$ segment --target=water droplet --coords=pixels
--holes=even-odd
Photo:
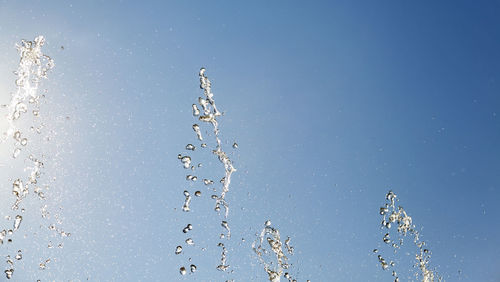
[[[8,269],[4,271],[7,279],[11,279],[14,271],[14,269]]]
[[[193,229],[193,228],[192,224],[189,224],[183,229],[183,233],[187,233],[188,231]]]
[[[22,258],[22,251],[20,250],[18,250],[18,252],[15,257],[16,260],[21,260]]]
[[[190,268],[191,272],[194,273],[197,269],[196,265],[192,264],[191,263]]]
[[[47,264],[52,260],[48,259],[46,260],[44,261],[46,262],[41,262],[39,265],[39,269],[44,270],[46,269],[47,265]]]
[[[189,238],[184,241],[189,245],[193,245],[194,243],[193,239],[191,238]]]
[[[227,238],[229,239],[231,235],[230,229],[227,221],[222,221],[221,224],[221,226],[225,228],[227,231]]]
[[[232,146],[232,147],[236,149],[237,147],[238,149],[238,145],[235,141]]]
[[[13,262],[11,258],[10,259],[10,255],[9,255],[5,258],[7,258],[6,263],[10,265],[11,266],[13,266],[14,263]]]
[[[183,205],[183,210],[184,212],[188,212],[190,211],[190,207],[189,207],[191,200],[192,197],[191,197],[190,193],[186,190],[184,191],[185,201]]]
[[[195,150],[195,146],[192,144],[187,144],[185,148],[187,149],[185,150],[189,150],[194,151]]]
[[[24,139],[21,139],[20,143],[22,146],[26,146],[27,144],[27,138],[22,138]]]
[[[175,252],[176,256],[177,255],[182,253],[182,246],[177,246]]]
[[[215,120],[214,115],[212,114],[208,114],[210,115],[204,115],[199,117],[199,120],[205,122],[214,122]]]
[[[200,112],[196,104],[192,104],[193,116],[197,116],[201,113]]]
[[[187,273],[187,272],[184,266],[179,268],[181,269],[179,270],[181,275],[186,275]]]
[[[7,234],[7,232],[5,229],[1,231],[0,234],[0,244],[3,244],[3,240],[4,240]]]
[[[214,183],[213,181],[208,179],[204,179],[203,181],[205,185],[210,185]]]
[[[201,195],[201,191],[196,191],[195,194],[196,197],[200,197]]]
[[[202,107],[205,115],[211,114],[210,113],[210,108],[209,104],[207,100],[201,97],[199,97],[198,100],[199,103]]]
[[[21,151],[21,149],[19,148],[15,148],[12,156],[13,158],[17,158],[19,155]]]
[[[389,233],[386,233],[383,238],[383,242],[387,244],[391,242],[390,240]]]
[[[380,215],[383,215],[389,211],[387,207],[381,207],[380,210]]]
[[[292,238],[288,237],[287,238],[285,241],[285,246],[287,250],[288,253],[292,255],[293,255],[294,251],[294,246],[293,248],[290,244],[291,239]]]
[[[14,223],[14,231],[18,230],[23,218],[22,217],[21,215],[16,215]]]
[[[206,148],[207,146],[207,144],[206,143],[202,143],[201,146],[202,148]]]
[[[198,124],[194,124],[192,127],[195,132],[197,135],[198,140],[202,141],[203,139],[200,128]],[[203,145],[202,146],[203,148]]]
[[[20,197],[22,193],[23,188],[23,184],[21,180],[19,179],[18,179],[13,182],[12,194],[13,193],[16,197]]]
[[[185,169],[189,168],[191,163],[191,157],[187,156],[182,156],[180,159],[182,164]]]

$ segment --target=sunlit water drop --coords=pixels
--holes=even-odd
[[[195,132],[197,136],[198,140],[203,141],[202,133],[201,132],[200,128],[198,124],[193,124],[193,126],[192,127]]]
[[[195,117],[200,115],[200,112],[196,104],[192,104],[193,116],[195,116]]]
[[[11,279],[14,272],[14,269],[10,268],[11,269],[8,269],[4,271],[7,279]]]
[[[186,275],[187,273],[186,268],[184,267],[180,267],[179,271],[181,275]]]
[[[187,169],[191,166],[191,157],[187,156],[182,156],[180,160],[181,160],[181,164],[182,163],[184,168]]]
[[[182,253],[182,246],[177,246],[175,252],[176,256],[177,255]]]
[[[196,272],[197,268],[196,265],[192,264],[190,265],[190,269],[192,273]]]
[[[190,211],[190,207],[189,207],[191,200],[192,197],[191,196],[189,192],[185,190],[184,192],[185,200],[184,205],[183,203],[183,208],[182,208],[184,212],[188,212]]]
[[[13,227],[14,227],[13,231],[15,231],[19,229],[21,223],[23,218],[22,217],[21,215],[16,215]]]
[[[229,239],[230,239],[231,235],[231,232],[227,221],[222,221],[221,224],[222,227],[226,229],[227,233],[226,238]]]

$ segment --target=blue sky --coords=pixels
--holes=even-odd
[[[29,2],[0,1],[0,104],[6,104],[15,88],[12,72],[18,67],[14,43],[43,34],[48,41],[43,50],[54,58],[56,66],[42,86],[48,90],[45,116],[50,129],[57,133],[42,149],[54,160],[46,162],[46,177],[58,176],[48,201],[54,206],[63,206],[64,225],[73,235],[58,252],[47,252],[45,235],[22,238],[22,232],[33,235],[41,223],[37,219],[38,201],[26,210],[34,214],[14,240],[25,252],[25,259],[17,264],[16,279],[184,281],[265,280],[266,275],[249,246],[268,218],[295,246],[292,271],[300,281],[391,281],[391,273],[382,271],[372,250],[378,247],[390,257],[391,251],[383,246],[378,210],[388,189],[394,190],[434,254],[430,262],[447,281],[497,281],[500,277],[500,225],[494,223],[500,215],[500,68],[500,2],[492,1],[477,3],[466,1],[421,2],[399,1],[237,2],[177,1],[117,2],[109,1]],[[226,113],[220,120],[221,138],[237,169],[227,198],[232,208],[228,219],[234,237],[226,243],[233,273],[224,274],[215,270],[221,251],[216,245],[222,229],[208,190],[198,182],[190,187],[177,156],[188,143],[198,144],[192,128],[191,106],[203,92],[199,89],[198,69],[206,66],[218,107]],[[204,164],[206,176],[219,180],[224,168],[211,154],[199,149],[192,155]],[[200,242],[177,257],[173,250],[186,239],[181,230],[188,223],[194,224],[193,239]],[[204,189],[203,197],[193,199],[192,213],[181,212],[184,190]],[[200,270],[193,275],[179,276],[178,268],[192,258]],[[412,260],[402,253],[393,256],[403,262],[396,267],[400,273],[410,273]],[[0,172],[2,187],[8,187],[19,163],[11,162],[11,170]],[[48,256],[58,259],[44,271],[37,270],[38,260]],[[2,245],[0,249],[12,252],[17,246]],[[2,202],[2,217],[11,207]],[[235,140],[240,146],[235,151],[230,147]]]

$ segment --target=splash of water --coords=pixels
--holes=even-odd
[[[12,235],[22,227],[23,217],[18,212],[26,212],[23,203],[30,191],[41,200],[45,200],[46,196],[44,192],[49,186],[40,182],[44,165],[42,160],[46,156],[35,147],[27,145],[41,140],[40,134],[45,125],[40,116],[40,100],[46,95],[37,93],[42,80],[47,78],[48,73],[54,66],[54,61],[41,51],[46,41],[43,36],[38,36],[33,41],[23,40],[16,47],[20,57],[19,65],[15,72],[16,78],[15,82],[16,91],[12,93],[10,103],[6,105],[7,111],[6,118],[8,126],[7,130],[0,135],[0,143],[12,142],[14,147],[12,155],[13,159],[21,159],[16,162],[22,162],[23,168],[27,175],[15,177],[12,183],[12,194],[15,199],[11,209],[17,215],[5,217],[9,220],[13,220],[12,229],[0,231],[0,245],[5,241],[12,242]],[[7,279],[12,279],[14,272],[14,260],[8,255],[6,255],[8,267],[4,272]],[[40,210],[42,218],[49,219],[48,207],[45,203]],[[52,230],[58,233],[62,238],[71,235],[53,225]],[[19,250],[13,257],[17,260],[22,260],[22,250]],[[45,269],[51,258],[42,261],[40,269]],[[25,116],[31,111],[33,120],[29,123]],[[55,216],[57,223],[62,223],[56,214]],[[30,153],[25,158],[24,151]]]
[[[279,282],[282,276],[290,281],[295,281],[290,273],[285,271],[289,269],[288,259],[283,250],[283,243],[282,243],[279,230],[271,226],[271,221],[267,220],[263,229],[252,244],[252,249],[256,254],[260,262],[264,267],[264,269],[268,275],[269,281],[275,282]],[[293,255],[293,248],[290,244],[290,237],[287,237],[285,244],[286,249],[289,255]]]
[[[220,212],[221,206],[224,207],[224,218],[221,222],[221,227],[225,229],[226,234],[221,234],[220,239],[225,238],[230,239],[231,235],[229,224],[227,220],[229,210],[229,206],[225,198],[228,192],[232,173],[236,171],[230,159],[226,153],[222,148],[222,143],[219,134],[219,127],[217,119],[223,114],[217,109],[211,87],[211,83],[205,73],[205,68],[201,68],[199,73],[200,83],[200,88],[203,89],[204,97],[198,97],[198,104],[192,104],[192,110],[193,116],[198,119],[199,123],[192,124],[192,128],[196,135],[197,141],[204,141],[201,127],[205,124],[209,124],[212,128],[213,133],[216,145],[212,152],[224,166],[224,176],[221,181],[222,186],[220,195],[211,195],[215,202],[215,211]],[[220,263],[217,267],[218,270],[224,271],[228,270],[230,266],[227,262],[227,248],[221,241],[217,245],[222,248],[221,258]],[[192,157],[179,154],[178,157],[185,169],[191,168],[192,172],[197,168],[203,167],[201,163],[196,166],[192,165]],[[189,206],[193,198],[189,192],[185,189],[184,194],[185,198],[182,210],[186,212],[191,211]],[[197,181],[197,175],[187,174],[185,180],[192,181]],[[205,178],[202,182],[209,187],[214,184],[213,180]],[[186,150],[194,152],[196,148],[192,143],[185,146]],[[189,245],[194,244],[192,238],[187,238],[185,242]],[[180,271],[181,275],[186,275],[187,271],[184,266]],[[201,197],[202,192],[198,190],[193,194],[197,197]],[[208,147],[205,142],[200,145],[202,149]],[[186,226],[182,232],[187,233],[190,229]],[[191,272],[195,272],[196,266],[191,268]],[[217,189],[213,188],[214,192]]]
[[[429,264],[431,256],[431,252],[425,247],[426,243],[420,239],[420,235],[412,221],[412,219],[407,213],[402,206],[397,206],[396,203],[398,201],[397,196],[394,192],[390,191],[386,194],[386,202],[383,207],[380,208],[379,213],[383,218],[380,227],[386,231],[382,238],[384,244],[391,247],[396,254],[403,244],[405,238],[411,238],[417,249],[415,257],[417,261],[415,265],[419,270],[414,276],[424,282],[442,281],[442,277],[438,276],[435,270],[431,270]],[[399,278],[395,269],[395,262],[391,260],[389,262],[380,254],[376,256],[383,270],[392,270],[392,275],[396,282],[398,282]],[[374,249],[372,253],[378,253],[379,249]],[[396,226],[395,232],[393,226]]]
[[[22,115],[28,111],[28,107],[27,102],[34,105],[33,113],[37,117],[39,110],[39,102],[38,87],[41,80],[47,78],[47,74],[54,66],[54,61],[42,52],[42,47],[45,43],[44,36],[38,36],[33,41],[23,40],[16,46],[20,56],[20,60],[17,71],[15,73],[17,77],[15,83],[17,87],[16,91],[12,93],[11,100],[8,109],[7,119],[9,126],[6,132],[4,132],[1,140],[4,142],[16,132],[15,140],[20,138],[21,133],[17,131],[15,121],[19,119]],[[26,139],[23,143],[28,143]]]
[[[221,115],[217,108],[213,97],[214,95],[211,90],[211,82],[205,74],[206,70],[205,68],[201,68],[199,73],[200,79],[200,88],[203,89],[206,99],[199,97],[199,102],[203,109],[203,115],[198,116],[200,121],[207,122],[212,125],[217,145],[215,150],[213,152],[224,166],[225,172],[225,176],[222,182],[222,190],[220,196],[217,198],[216,203],[215,210],[219,212],[221,204],[225,209],[225,217],[227,218],[229,211],[229,207],[225,199],[226,194],[229,192],[229,188],[232,173],[236,171],[231,161],[225,152],[222,150],[221,141],[219,137],[219,130],[218,123],[216,118]]]

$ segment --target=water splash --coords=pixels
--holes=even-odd
[[[205,95],[206,100],[200,97],[198,100],[203,108],[204,115],[200,116],[198,120],[209,123],[212,125],[215,138],[217,144],[216,148],[212,152],[217,156],[219,160],[224,166],[225,173],[224,180],[222,183],[222,190],[220,196],[216,199],[215,209],[216,211],[220,210],[221,204],[225,209],[225,217],[227,218],[229,211],[229,206],[225,199],[227,192],[229,192],[229,186],[231,182],[231,176],[236,170],[233,165],[233,164],[227,155],[222,149],[221,141],[219,137],[219,125],[217,121],[217,117],[222,115],[215,104],[214,95],[212,92],[212,84],[205,74],[206,70],[205,68],[200,68],[200,87]]]
[[[200,88],[203,89],[204,97],[198,97],[198,104],[192,104],[192,115],[197,118],[199,123],[193,123],[192,128],[198,141],[204,141],[202,130],[203,124],[210,124],[215,140],[215,147],[212,152],[224,166],[224,176],[221,180],[222,187],[219,195],[211,195],[215,202],[215,211],[220,212],[221,206],[225,209],[224,214],[224,218],[221,222],[221,227],[225,229],[226,234],[220,234],[220,239],[225,238],[230,239],[231,233],[227,219],[229,212],[229,206],[225,198],[228,192],[232,173],[236,171],[230,159],[226,153],[222,148],[222,143],[219,134],[219,127],[217,118],[223,115],[217,108],[211,88],[211,83],[205,74],[205,68],[201,68],[199,73],[200,83]],[[227,247],[221,242],[216,245],[222,248],[220,263],[216,268],[222,271],[228,270],[230,266],[227,262]],[[202,167],[201,162],[197,166],[191,165],[193,156],[185,156],[179,153],[178,158],[186,169],[191,168],[192,171]],[[184,191],[185,200],[182,211],[190,211],[189,205],[193,199],[188,191]],[[192,174],[188,174],[185,179],[192,182],[197,181],[197,176]],[[186,144],[185,149],[189,151],[194,152],[196,148],[194,144]],[[203,182],[206,186],[212,186],[214,181],[204,177]],[[192,238],[187,238],[185,242],[189,245],[193,244]],[[202,192],[198,190],[193,194],[197,197],[201,197]],[[203,149],[207,147],[207,143],[201,143],[200,147]],[[183,233],[187,233],[190,229],[187,226],[183,229]],[[191,267],[191,272],[195,272],[196,268]],[[183,276],[186,272],[180,271]],[[216,188],[212,188],[215,193]],[[232,147],[237,148],[237,145]]]
[[[17,77],[15,83],[17,87],[16,91],[12,93],[11,100],[8,109],[7,119],[9,126],[6,132],[4,132],[1,140],[4,142],[16,132],[15,139],[20,138],[21,132],[17,131],[15,121],[19,119],[22,115],[28,111],[28,107],[27,102],[34,105],[34,113],[38,116],[39,108],[39,101],[40,97],[38,93],[38,87],[41,80],[47,78],[47,74],[54,66],[54,61],[42,52],[42,48],[45,43],[45,38],[42,36],[38,36],[33,41],[21,40],[21,44],[15,44],[20,56],[20,60],[17,71],[15,73]]]
[[[20,57],[19,65],[15,73],[16,77],[15,81],[16,89],[11,95],[10,103],[4,106],[7,110],[6,119],[8,127],[5,132],[1,132],[0,143],[12,142],[13,147],[12,156],[14,160],[11,165],[14,169],[17,163],[28,175],[12,177],[12,194],[15,200],[10,209],[15,212],[15,216],[7,216],[6,220],[13,220],[12,229],[0,231],[0,245],[6,240],[12,242],[14,233],[22,228],[23,217],[18,213],[26,211],[24,200],[26,199],[28,194],[32,193],[41,201],[46,201],[46,196],[44,192],[48,189],[49,185],[41,182],[42,178],[44,165],[43,160],[48,157],[40,149],[39,142],[48,138],[40,136],[46,125],[40,114],[41,101],[47,92],[39,93],[38,89],[42,80],[47,79],[48,72],[55,66],[53,60],[41,51],[46,39],[42,36],[38,36],[33,41],[22,40],[16,47]],[[18,261],[22,259],[22,250],[18,250],[16,255],[6,255],[8,267],[4,272],[7,279],[12,279],[14,272],[14,261],[11,257]],[[48,220],[50,216],[48,205],[43,204],[40,210],[42,218]],[[63,237],[71,236],[52,223],[48,229],[56,232]],[[62,222],[57,213],[54,213],[56,224],[61,224]],[[45,269],[46,264],[52,260],[49,258],[44,260],[43,265],[40,269]],[[33,113],[28,120],[28,113]],[[62,247],[62,243],[58,244]]]
[[[282,276],[290,281],[294,281],[291,274],[285,270],[289,269],[288,259],[282,248],[283,244],[281,240],[279,230],[271,226],[271,221],[267,220],[263,229],[260,234],[258,234],[256,239],[252,244],[252,249],[256,254],[260,262],[264,267],[264,269],[268,275],[269,281],[275,282],[279,282]],[[289,236],[285,242],[286,248],[289,254],[293,256],[293,247],[289,246],[291,238]]]
[[[410,237],[417,248],[417,251],[415,257],[417,261],[415,265],[419,270],[414,276],[424,282],[442,281],[442,277],[438,276],[435,270],[431,270],[429,264],[431,256],[431,252],[425,247],[426,243],[420,239],[420,235],[412,221],[412,219],[407,213],[402,206],[397,206],[396,203],[398,201],[397,196],[393,191],[389,191],[386,195],[386,202],[383,207],[380,207],[379,213],[383,218],[381,224],[381,228],[385,230],[382,240],[384,244],[391,247],[395,255],[403,245],[404,239]],[[400,280],[395,269],[395,262],[391,260],[389,262],[380,254],[376,256],[383,270],[392,270],[392,275],[396,282]],[[372,253],[378,253],[379,249],[374,249]],[[394,232],[393,226],[397,226]]]

